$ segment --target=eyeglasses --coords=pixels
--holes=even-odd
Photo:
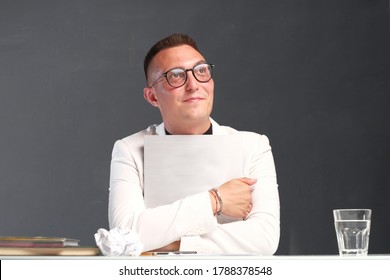
[[[188,71],[191,71],[198,82],[205,83],[212,79],[213,73],[214,64],[202,63],[203,64],[198,64],[191,69],[177,68],[171,69],[164,73],[149,87],[153,87],[163,77],[165,77],[169,85],[176,88],[183,86],[186,82],[188,77],[187,74]]]

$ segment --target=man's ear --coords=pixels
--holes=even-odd
[[[144,97],[151,105],[155,107],[159,107],[158,101],[155,93],[153,89],[151,88],[146,87],[145,89],[144,87]]]

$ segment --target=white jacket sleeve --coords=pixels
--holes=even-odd
[[[145,209],[144,201],[143,197],[142,154],[137,152],[130,153],[126,145],[122,139],[115,143],[113,150],[111,165],[109,202],[109,220],[110,228],[119,227],[135,231],[139,234],[141,241],[145,246],[146,251],[151,250],[165,246],[185,236],[201,235],[212,231],[216,228],[217,223],[212,211],[209,195],[207,191],[202,192],[198,194],[189,196],[172,204],[165,205],[150,209]]]

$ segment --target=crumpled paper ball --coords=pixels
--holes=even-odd
[[[138,234],[132,231],[119,228],[114,228],[109,231],[105,229],[101,228],[94,234],[96,243],[103,255],[108,256],[138,256],[142,253],[144,246],[139,240]]]

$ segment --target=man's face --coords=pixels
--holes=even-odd
[[[182,87],[176,88],[170,86],[165,78],[160,76],[165,72],[174,68],[191,69],[200,63],[206,62],[204,58],[200,53],[190,46],[186,45],[170,48],[161,51],[155,56],[151,62],[148,73],[148,83],[151,84],[157,80],[156,84],[150,88],[144,88],[144,95],[148,102],[154,106],[159,108],[165,125],[168,131],[173,133],[191,125],[196,126],[203,125],[209,127],[209,117],[212,111],[213,99],[214,83],[212,79],[205,83],[198,82],[191,71],[187,71],[187,81]]]

